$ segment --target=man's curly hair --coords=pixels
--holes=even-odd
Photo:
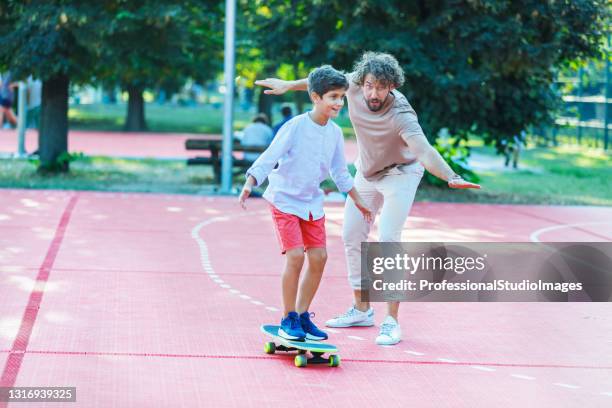
[[[364,80],[367,74],[371,74],[384,86],[394,85],[396,89],[402,86],[404,82],[404,73],[396,58],[389,54],[369,51],[364,53],[360,59],[355,64],[353,68],[353,73],[352,80],[356,85],[363,86]]]

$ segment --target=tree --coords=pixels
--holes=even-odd
[[[0,6],[0,70],[10,69],[16,79],[24,79],[31,75],[42,80],[43,85],[39,140],[40,171],[67,171],[68,97],[70,83],[84,83],[90,80],[95,70],[95,62],[99,60],[100,52],[100,39],[97,33],[104,27],[107,14],[103,2],[83,2],[75,0],[4,0]]]
[[[530,125],[547,122],[559,99],[552,86],[557,69],[576,59],[589,57],[598,53],[605,23],[609,14],[609,5],[603,0],[469,0],[459,1],[437,0],[359,0],[349,8],[341,1],[273,0],[253,3],[253,23],[258,33],[258,44],[266,58],[273,62],[303,61],[312,67],[324,62],[349,71],[353,62],[366,50],[389,52],[397,57],[406,72],[406,85],[401,89],[415,107],[428,138],[434,139],[441,128],[448,128],[451,134],[464,138],[475,133],[498,145]]]
[[[307,75],[310,69],[323,63],[329,63],[335,60],[334,55],[329,52],[328,43],[336,35],[336,16],[341,6],[338,2],[280,0],[262,1],[241,0],[240,5],[240,16],[241,22],[238,26],[238,67],[244,69],[238,71],[254,80],[258,77],[264,77],[278,75],[286,79],[295,79]],[[258,110],[270,115],[272,104],[278,97],[272,98],[260,88]],[[299,112],[303,109],[304,102],[309,99],[299,92],[284,97],[293,99]]]
[[[179,1],[175,0],[138,0],[126,2],[115,2],[110,23],[103,33],[104,40],[103,61],[108,62],[103,77],[106,81],[118,85],[128,93],[128,107],[124,129],[130,131],[146,130],[143,93],[145,89],[152,89],[160,87],[176,91],[188,78],[210,79],[219,68],[222,57],[223,30],[220,25],[222,9],[218,1],[206,0]]]

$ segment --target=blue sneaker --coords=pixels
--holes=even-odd
[[[317,326],[310,320],[311,314],[307,311],[299,315],[300,320],[302,329],[306,334],[306,339],[319,341],[328,339],[328,335],[323,331],[317,328]],[[314,313],[312,313],[312,317],[314,317]]]
[[[281,321],[280,327],[278,330],[278,336],[289,340],[300,341],[304,341],[306,334],[302,328],[301,322],[297,312],[293,311],[288,313],[287,317],[283,318]]]

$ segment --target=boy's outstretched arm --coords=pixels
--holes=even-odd
[[[252,191],[252,187],[256,184],[256,180],[253,176],[249,175],[246,180],[241,192],[239,196],[239,202],[242,208],[246,210],[246,200],[250,195]]]
[[[265,94],[278,95],[283,94],[288,91],[307,91],[307,79],[302,79],[291,81],[284,80],[276,78],[267,78],[263,80],[259,80],[255,81],[255,84],[261,86],[266,87],[270,89],[264,91]]]

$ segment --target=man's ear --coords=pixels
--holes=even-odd
[[[394,90],[395,88],[396,90],[396,86],[393,84],[391,85],[390,86],[390,92]]]

